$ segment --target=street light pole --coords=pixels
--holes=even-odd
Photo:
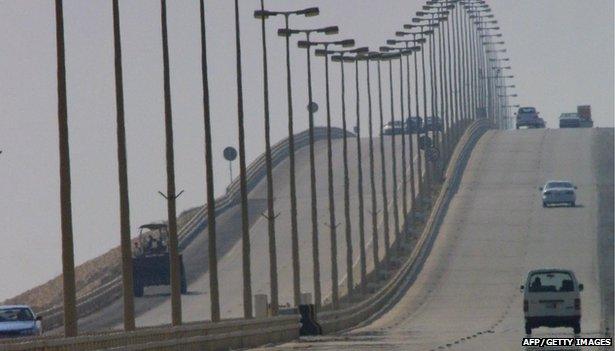
[[[408,213],[407,196],[407,174],[406,157],[405,126],[404,101],[403,66],[403,57],[402,53],[407,53],[404,49],[385,46],[381,46],[379,51],[386,52],[394,51],[399,55],[400,101],[400,109],[401,113],[400,115],[402,124],[402,136],[401,140],[402,152],[401,154],[402,158],[402,213],[405,220]],[[396,197],[396,175],[394,178],[394,197]],[[391,106],[391,112],[395,109]],[[396,153],[396,149],[393,154],[393,157]],[[394,135],[392,135],[392,140],[394,140]]]
[[[314,29],[291,29],[289,34],[305,34],[305,41],[298,41],[298,47],[306,49],[307,67],[308,97],[308,118],[309,128],[308,132],[309,136],[309,148],[310,154],[309,158],[310,166],[311,213],[312,235],[313,276],[314,294],[314,303],[318,311],[321,305],[321,285],[320,281],[319,240],[316,181],[314,143],[314,125],[313,116],[314,112],[313,103],[311,68],[311,48],[310,35],[313,33],[337,34],[339,30],[337,26],[331,26]],[[336,295],[337,285],[333,289],[334,295]]]
[[[240,30],[239,19],[239,9],[238,0],[235,0],[235,31],[236,53],[237,87],[238,119],[239,153],[240,181],[241,203],[242,233],[242,257],[243,279],[243,298],[244,318],[252,318],[253,314],[252,307],[252,299],[251,276],[250,247],[249,221],[248,212],[248,196],[247,183],[245,146],[244,123],[243,98],[241,55]]]
[[[221,318],[220,313],[217,250],[216,218],[215,211],[215,197],[213,167],[213,158],[211,129],[210,106],[207,61],[206,34],[204,0],[200,0],[200,18],[201,40],[201,61],[203,92],[204,120],[205,163],[206,182],[208,242],[208,256],[211,318],[212,322],[218,322]]]
[[[265,11],[259,15],[266,16],[270,16],[283,15],[285,20],[285,28],[278,30],[278,35],[285,37],[286,69],[288,121],[288,137],[289,159],[289,179],[291,231],[292,271],[293,269],[293,302],[295,306],[299,306],[301,299],[301,288],[300,273],[297,213],[296,183],[295,178],[295,157],[294,134],[293,107],[290,56],[290,38],[289,19],[290,15],[303,15],[307,17],[317,16],[319,12],[318,8],[313,7],[297,11],[284,12]]]
[[[377,270],[379,263],[379,245],[377,215],[378,214],[377,205],[376,188],[374,172],[374,158],[373,135],[372,101],[371,92],[370,65],[370,60],[377,59],[372,53],[368,53],[365,57],[366,67],[367,92],[368,100],[368,119],[369,151],[369,167],[370,181],[371,209],[372,231],[372,251],[374,263],[374,269]]]
[[[269,253],[270,275],[271,314],[274,316],[278,314],[279,299],[278,294],[277,261],[275,227],[275,221],[276,217],[274,205],[273,177],[272,170],[271,138],[270,135],[270,121],[268,81],[268,69],[267,54],[266,35],[265,16],[261,16],[261,24],[263,59],[263,77],[264,111],[265,149],[267,181],[267,200],[268,239]],[[264,0],[260,0],[261,11],[265,11],[264,6]]]
[[[384,235],[385,255],[385,261],[388,266],[390,256],[389,258],[390,241],[389,234],[390,228],[388,206],[389,206],[387,193],[386,174],[386,161],[383,130],[384,122],[382,96],[381,62],[382,58],[382,54],[378,54],[377,66],[378,78],[378,92],[379,114],[380,147],[381,165],[382,202],[383,206]]]
[[[329,54],[337,52],[328,50],[329,46],[334,45],[345,47],[350,47],[354,45],[354,40],[350,39],[346,40],[326,41],[317,41],[313,42],[308,40],[299,42],[300,47],[309,49],[310,47],[322,45],[325,49],[317,49],[314,55],[325,57],[326,108],[327,132],[327,155],[328,167],[327,171],[328,177],[328,186],[329,208],[330,222],[328,225],[330,229],[331,253],[332,267],[336,267],[332,271],[332,285],[338,286],[337,255],[337,223],[335,213],[335,203],[333,177],[333,165],[332,148],[331,125],[330,93],[329,78],[329,64],[328,60]],[[352,278],[349,282],[352,283]]]
[[[342,128],[344,132],[343,141],[343,154],[344,176],[344,202],[345,222],[346,254],[346,273],[347,288],[349,297],[354,287],[354,278],[352,273],[353,259],[353,255],[351,229],[350,214],[349,183],[348,155],[347,134],[347,127],[345,103],[345,76],[344,63],[346,60],[344,53],[356,53],[365,52],[367,48],[356,48],[358,49],[332,51],[320,50],[321,55],[338,54],[338,56],[333,56],[332,61],[340,62],[341,76],[341,89],[342,111]],[[337,285],[337,259],[332,258],[332,270],[335,274],[333,283]],[[335,298],[334,300],[334,309],[339,305]],[[332,248],[333,250],[334,239],[332,236]],[[332,257],[334,253],[332,252]]]
[[[126,141],[122,65],[120,20],[119,13],[119,5],[118,0],[112,0],[113,12],[114,50],[115,72],[116,112],[117,135],[118,175],[120,206],[120,229],[122,264],[123,313],[124,327],[124,331],[133,331],[135,328],[133,281],[132,254],[130,231],[129,198],[128,186]]]
[[[59,146],[60,164],[60,193],[61,215],[62,243],[63,285],[64,317],[64,337],[72,337],[77,335],[76,289],[75,284],[74,259],[74,252],[72,222],[71,189],[70,164],[67,106],[64,31],[63,12],[63,0],[55,0],[56,24],[57,71],[58,111]]]
[[[395,132],[391,136],[391,147],[392,169],[392,186],[393,204],[394,232],[395,238],[394,242],[399,243],[400,233],[399,206],[398,208],[398,198],[397,169],[397,158],[396,141]],[[387,60],[389,64],[389,77],[390,111],[390,121],[392,126],[394,127],[395,117],[393,85],[392,64],[392,60],[398,56],[395,54],[386,54],[380,57]]]
[[[174,154],[173,145],[173,132],[170,81],[169,56],[168,49],[166,7],[166,0],[161,0],[162,40],[163,66],[164,97],[165,113],[166,156],[167,184],[167,193],[165,196],[167,201],[168,219],[169,243],[170,276],[171,290],[172,325],[175,326],[182,324],[181,293],[180,284],[181,278],[177,231],[176,200],[177,196],[175,186]]]

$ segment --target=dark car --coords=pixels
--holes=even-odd
[[[429,131],[441,131],[443,130],[443,126],[442,119],[439,117],[432,116],[430,117],[426,117],[425,122],[424,128]]]
[[[407,133],[411,134],[414,133],[418,133],[422,131],[422,128],[423,122],[421,117],[415,117],[417,116],[413,117],[409,117],[406,122],[406,129]]]

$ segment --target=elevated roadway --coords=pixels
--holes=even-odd
[[[432,250],[416,280],[395,305],[358,328],[338,335],[304,339],[299,342],[278,346],[277,349],[342,350],[524,350],[520,340],[524,336],[521,285],[527,272],[532,269],[544,267],[562,267],[572,269],[586,288],[582,293],[582,336],[601,336],[608,326],[612,331],[613,306],[613,129],[536,130],[489,131],[481,138],[471,156],[459,187],[444,218]],[[538,188],[548,179],[569,179],[578,186],[577,207],[543,208]],[[540,328],[534,330],[534,336],[573,336],[572,330],[565,328]]]

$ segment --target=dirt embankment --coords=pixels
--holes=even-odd
[[[75,271],[75,275],[77,291],[77,297],[82,296],[96,289],[121,274],[121,254],[119,246],[110,250],[104,254],[88,261],[76,267]],[[31,289],[12,298],[5,300],[1,304],[25,304],[31,306],[35,311],[39,312],[57,305],[61,305],[63,300],[62,290],[62,274],[45,283]],[[178,227],[181,228],[201,207],[196,207],[182,212],[178,217]]]

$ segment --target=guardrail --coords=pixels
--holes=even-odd
[[[474,122],[468,127],[456,146],[447,168],[445,180],[424,228],[417,242],[410,255],[402,266],[384,286],[365,300],[346,308],[335,311],[326,311],[318,314],[318,320],[323,329],[323,333],[332,333],[351,328],[377,317],[385,308],[394,304],[401,296],[405,290],[415,279],[429,253],[441,221],[451,199],[459,184],[466,163],[476,142],[489,127],[489,123],[485,119]]]
[[[87,294],[77,298],[77,313],[79,318],[85,317],[118,299],[122,297],[122,280],[120,274],[108,282]],[[179,249],[183,250],[207,225],[207,206],[204,206],[178,230]],[[226,193],[215,200],[216,215],[223,213],[238,202],[240,198],[240,188],[239,179],[235,178],[227,188]],[[248,166],[246,170],[248,192],[266,177],[266,160],[264,152]],[[43,322],[44,331],[56,328],[63,324],[63,305],[58,305],[37,313],[44,317]],[[289,155],[288,142],[288,137],[272,146],[271,151],[273,168],[281,162]],[[295,152],[301,148],[309,145],[309,135],[307,130],[294,135]],[[314,127],[314,140],[326,139],[327,129],[323,127]],[[331,132],[332,138],[336,139],[344,136],[344,129],[332,127]],[[346,132],[349,136],[353,136],[351,132]]]
[[[139,329],[131,332],[117,332],[104,334],[82,335],[77,337],[33,340],[0,345],[0,351],[83,351],[106,350],[225,350],[237,348],[253,347],[270,342],[281,342],[296,339],[299,335],[299,315],[286,315],[271,318],[255,319],[228,320],[215,323],[209,322],[192,323],[175,327],[169,326]]]

